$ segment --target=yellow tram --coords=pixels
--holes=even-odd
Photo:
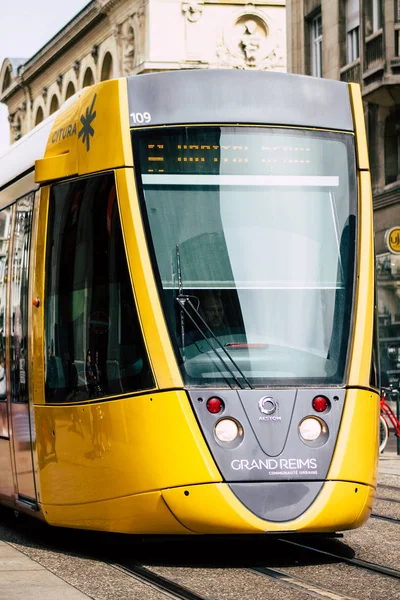
[[[60,526],[145,534],[226,534],[292,531],[330,532],[357,527],[369,517],[376,483],[379,403],[374,330],[374,267],[371,188],[361,96],[358,85],[279,73],[229,70],[201,70],[150,74],[103,82],[81,91],[0,158],[0,502]]]

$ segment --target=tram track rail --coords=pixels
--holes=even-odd
[[[314,581],[312,576],[303,577],[286,571],[286,567],[276,568],[260,565],[238,567],[240,571],[244,571],[272,580],[281,587],[291,588],[293,591],[302,592],[313,598],[320,600],[357,600],[358,596],[348,595],[342,590],[326,587],[318,581]],[[114,567],[161,592],[172,598],[179,598],[183,600],[215,600],[215,596],[201,595],[186,586],[174,581],[174,576],[170,572],[166,577],[141,564],[131,564],[111,563]],[[278,537],[279,542],[319,555],[322,559],[332,559],[336,562],[363,569],[375,574],[400,580],[400,571],[395,569],[356,558],[351,558],[340,553],[315,547],[310,544]]]
[[[400,572],[399,570],[356,558],[352,558],[333,552],[314,547],[310,545],[297,542],[290,540],[279,538],[284,543],[324,556],[334,559],[364,570],[376,573],[389,577],[400,580]]]
[[[279,570],[266,567],[253,567],[251,568],[247,568],[247,571],[272,579],[295,590],[305,592],[311,596],[323,600],[358,600],[353,596],[344,595],[339,592],[326,588],[300,577],[295,576]]]
[[[400,494],[400,487],[392,485],[379,484],[377,488],[377,493],[380,494],[375,496],[375,501],[386,502],[392,504],[400,504],[400,497],[395,497],[383,495],[381,494],[397,492],[397,495]],[[371,515],[372,518],[380,519],[389,522],[396,523],[400,523],[400,518],[389,515],[376,512],[372,512]]]
[[[371,513],[371,518],[373,518],[383,520],[389,522],[396,523],[400,523],[400,519],[395,517],[391,517],[389,516],[376,513]]]
[[[118,563],[109,563],[115,568],[145,584],[149,585],[153,588],[171,598],[185,600],[215,600],[214,596],[206,596],[200,595],[187,587],[177,583],[169,577],[164,577],[143,566],[138,564],[129,566]],[[268,578],[285,587],[289,587],[297,591],[300,591],[320,600],[359,600],[353,596],[345,595],[337,591],[323,587],[316,583],[294,575],[286,573],[278,569],[267,567],[258,566],[256,567],[247,567],[240,570]]]
[[[215,600],[213,597],[200,595],[186,587],[173,581],[174,580],[162,576],[141,565],[125,565],[118,563],[107,563],[111,566],[127,575],[134,578],[140,582],[145,584],[173,599],[186,600]]]
[[[375,496],[375,500],[387,501],[389,502],[396,503],[400,504],[400,499],[391,498],[379,496]]]
[[[377,489],[386,489],[388,490],[400,492],[400,487],[386,484],[378,484]]]
[[[113,567],[130,576],[142,583],[146,584],[170,598],[184,600],[215,600],[214,596],[208,596],[201,595],[185,586],[177,583],[169,577],[165,577],[139,564],[131,565],[125,565],[118,563],[108,563]],[[246,567],[241,570],[273,580],[282,586],[291,588],[296,591],[305,593],[310,596],[322,600],[357,600],[356,596],[350,596],[335,590],[324,587],[317,583],[304,578],[296,576],[274,568],[259,566],[254,567]],[[396,572],[396,575],[384,571],[394,571],[368,562],[368,570],[381,574],[393,576],[400,579],[400,572]],[[330,557],[335,556],[341,560],[360,567],[366,568],[363,561],[356,559],[345,559],[344,557],[328,552],[322,552]],[[318,551],[317,549],[295,543],[298,546],[303,547],[309,550]]]

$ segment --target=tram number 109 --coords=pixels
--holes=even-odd
[[[130,115],[131,119],[134,124],[138,124],[149,123],[151,122],[151,116],[149,112],[142,112],[144,113],[138,112],[131,112]]]

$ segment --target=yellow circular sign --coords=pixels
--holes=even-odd
[[[386,231],[385,238],[386,244],[390,252],[394,254],[400,254],[400,226],[396,226]]]

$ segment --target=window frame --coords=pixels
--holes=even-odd
[[[347,64],[351,64],[360,58],[360,28],[358,24],[357,26],[347,31],[346,45],[347,59]]]
[[[383,5],[381,0],[368,0],[365,5],[364,10],[365,36],[367,38],[376,34],[383,29]]]
[[[163,293],[164,289],[158,267],[156,254],[146,207],[142,181],[141,164],[139,152],[135,143],[147,134],[151,135],[153,128],[146,128],[146,130],[131,130],[131,136],[136,170],[135,174],[141,213],[154,274],[163,311],[164,316],[168,313]],[[354,272],[351,287],[351,314],[347,334],[353,340],[354,330],[354,316],[357,281],[355,274],[359,259],[358,252],[359,219],[358,204],[358,189],[356,183],[356,168],[349,170],[349,176],[354,184],[354,194],[350,194],[351,200],[350,208],[352,216],[355,216],[354,235],[355,241],[353,263]],[[312,387],[323,385],[329,387],[343,387],[347,384],[351,361],[352,351],[349,343],[346,352],[342,383],[321,381],[311,383],[307,381],[300,384]],[[164,128],[163,135],[186,128],[190,129],[214,127],[222,128],[229,128],[229,125],[215,125],[211,126],[200,124],[187,126],[179,125]],[[178,365],[180,365],[180,351],[176,339],[172,336],[168,326],[168,332]],[[298,387],[299,378],[295,377],[296,381],[286,381],[284,387]],[[259,129],[274,130],[280,130],[280,126],[259,125]],[[267,387],[282,388],[281,381],[270,381]],[[305,129],[299,125],[288,128],[294,132],[300,133]],[[316,132],[322,136],[332,134],[327,130],[317,129]],[[193,385],[189,382],[185,382],[184,387],[190,389],[198,384]],[[259,385],[255,384],[256,389],[263,389],[265,384]],[[240,124],[239,128],[245,130],[248,126]],[[339,133],[348,136],[344,131]],[[356,165],[354,153],[354,165]]]
[[[310,19],[309,26],[310,33],[311,75],[315,77],[323,77],[323,62],[322,43],[323,39],[322,20],[322,13],[320,11]],[[321,33],[318,33],[319,29],[320,24]]]

